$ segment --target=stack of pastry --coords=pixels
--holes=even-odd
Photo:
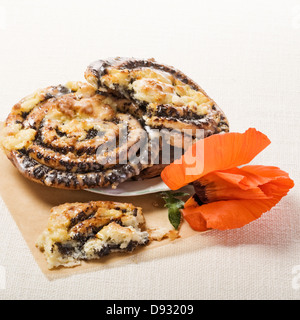
[[[47,186],[74,190],[109,187],[117,188],[119,184],[129,179],[148,179],[159,175],[164,167],[176,158],[174,150],[184,150],[186,132],[193,142],[197,137],[197,133],[200,129],[203,137],[229,131],[228,122],[224,114],[213,100],[192,80],[180,71],[172,67],[157,63],[154,59],[142,60],[130,58],[116,58],[96,61],[88,66],[85,75],[87,82],[70,82],[64,85],[51,86],[39,90],[24,98],[14,106],[6,121],[1,139],[3,151],[23,176],[29,179]],[[163,238],[166,233],[161,231],[146,230],[142,209],[131,204],[105,201],[83,203],[66,203],[52,209],[47,227],[37,241],[37,247],[44,252],[50,269],[63,265],[68,267],[80,264],[81,260],[97,259],[116,251],[129,252],[140,245],[146,245],[150,240]],[[162,154],[166,144],[173,147],[168,161],[164,161]]]
[[[172,131],[181,134],[185,128],[194,139],[197,129],[203,129],[204,137],[214,134],[228,131],[228,123],[224,114],[213,100],[193,81],[181,72],[171,67],[158,63],[153,60],[143,60],[120,58],[100,60],[89,65],[85,73],[87,83],[70,82],[65,85],[52,86],[39,90],[23,99],[15,105],[7,119],[2,144],[8,157],[23,175],[30,179],[52,187],[75,189],[81,189],[112,186],[114,188],[124,181],[134,178],[150,178],[159,174],[167,162],[162,163],[160,155],[162,143],[151,143],[156,128],[166,133]],[[131,161],[130,151],[136,145],[142,146],[145,154],[140,154],[138,159],[143,161]],[[126,139],[121,138],[120,133],[126,127]],[[170,143],[175,145],[174,138]],[[99,153],[100,149],[106,151]]]

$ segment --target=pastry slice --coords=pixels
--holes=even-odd
[[[132,252],[136,247],[146,245],[150,239],[147,231],[142,231],[145,223],[144,217],[142,213],[142,209],[131,204],[105,201],[92,201],[87,203],[68,203],[52,208],[47,227],[37,240],[36,245],[44,254],[48,264],[48,268],[51,269],[61,266],[68,267],[72,267],[80,264],[82,260],[87,260],[98,259],[108,255],[112,252]]]

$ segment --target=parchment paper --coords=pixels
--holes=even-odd
[[[172,241],[168,239],[160,241],[154,241],[145,247],[139,248],[132,253],[113,253],[106,257],[94,261],[82,262],[82,265],[71,268],[65,268],[63,267],[52,270],[48,270],[46,261],[43,254],[35,246],[36,239],[39,235],[46,227],[51,208],[58,205],[68,202],[84,202],[98,200],[103,200],[133,203],[136,206],[142,207],[146,222],[147,228],[164,227],[171,229],[173,228],[169,222],[168,217],[167,210],[164,206],[164,202],[158,194],[154,194],[132,197],[113,197],[105,196],[86,191],[72,191],[53,188],[49,187],[33,182],[22,176],[6,157],[1,149],[0,156],[0,166],[1,170],[0,185],[0,191],[2,198],[11,214],[42,272],[50,279],[64,277],[75,273],[84,272],[115,266],[125,263],[138,263],[140,257],[149,251],[148,250],[164,246],[172,247],[171,243],[174,245],[197,233],[190,228],[187,223],[183,222],[180,231],[180,238]],[[170,248],[164,252],[166,255],[170,253]]]

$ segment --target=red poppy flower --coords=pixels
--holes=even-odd
[[[268,211],[280,201],[295,184],[288,174],[276,167],[256,165],[250,165],[240,168],[239,166],[249,163],[254,157],[270,144],[270,140],[262,133],[250,127],[245,133],[229,133],[214,135],[198,141],[179,159],[165,168],[161,174],[163,180],[173,191],[189,184],[193,184],[196,193],[186,202],[182,213],[185,219],[194,230],[202,231],[213,228],[223,230],[241,227],[260,217],[263,213]]]

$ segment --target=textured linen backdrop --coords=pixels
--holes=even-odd
[[[96,59],[117,56],[133,56],[139,58],[155,58],[180,69],[201,85],[206,92],[215,100],[228,116],[232,131],[243,132],[251,126],[268,135],[272,144],[253,160],[253,164],[275,165],[288,172],[295,182],[295,186],[281,202],[258,220],[240,229],[227,231],[214,231],[197,235],[171,247],[154,249],[147,257],[134,259],[127,264],[49,281],[40,270],[4,202],[0,200],[0,300],[7,299],[300,299],[300,282],[298,273],[300,269],[300,221],[299,217],[300,149],[300,2],[295,0],[265,1],[184,1],[166,0],[66,1],[0,0],[0,38],[1,42],[0,77],[0,121],[4,120],[15,103],[38,88],[64,83],[70,80],[84,80],[83,74],[87,65]]]

